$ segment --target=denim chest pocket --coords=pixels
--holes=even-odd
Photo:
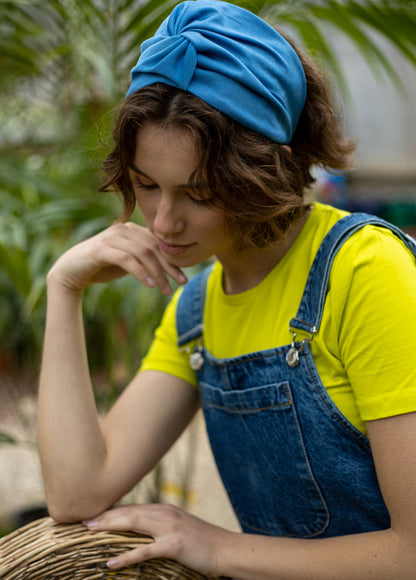
[[[289,382],[282,382],[248,389],[227,391],[202,383],[200,384],[202,403],[211,445],[221,477],[237,516],[244,531],[280,536],[313,537],[323,533],[328,524],[328,510],[311,467],[297,415]]]

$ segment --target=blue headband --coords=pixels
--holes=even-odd
[[[306,80],[302,65],[295,51],[281,35],[263,20],[241,7],[218,0],[190,0],[177,5],[152,38],[145,41],[141,47],[141,55],[136,66],[131,70],[131,83],[127,97],[139,89],[157,82],[165,83],[189,92],[240,123],[282,144],[288,144],[291,140],[305,102],[306,94]]]

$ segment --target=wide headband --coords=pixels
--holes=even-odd
[[[306,96],[306,79],[300,59],[290,44],[273,28],[254,14],[238,6],[219,0],[190,0],[177,5],[152,37],[142,44],[140,58],[131,72],[131,84],[126,97],[146,86],[160,82],[188,91],[231,118],[279,143],[286,144],[290,143],[304,105]]]

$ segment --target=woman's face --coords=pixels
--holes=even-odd
[[[161,250],[171,263],[179,267],[187,267],[195,265],[215,254],[219,260],[230,253],[234,254],[232,239],[226,225],[224,215],[206,200],[206,192],[202,183],[198,189],[189,185],[191,175],[195,169],[199,160],[195,141],[186,131],[176,128],[164,128],[149,122],[138,131],[134,162],[129,170],[136,199],[147,226],[157,239]],[[205,192],[203,197],[201,191]]]

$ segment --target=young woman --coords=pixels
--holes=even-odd
[[[199,0],[178,5],[153,38],[145,42],[114,131],[115,147],[106,162],[105,189],[119,190],[124,196],[124,220],[64,253],[48,274],[48,310],[39,398],[39,444],[50,514],[58,521],[83,521],[91,529],[131,530],[151,534],[156,542],[124,554],[107,564],[113,568],[156,557],[172,557],[206,574],[251,580],[280,579],[414,579],[416,564],[416,368],[416,294],[415,243],[396,228],[370,216],[352,215],[322,204],[305,205],[303,191],[312,183],[311,168],[316,165],[341,169],[347,165],[353,146],[343,138],[337,113],[320,72],[310,60],[262,20],[242,8],[215,0]],[[82,319],[82,294],[89,284],[109,281],[128,274],[168,295],[172,292],[168,277],[185,286],[173,296],[143,366],[101,424],[98,419],[90,380]],[[110,508],[156,464],[202,405],[210,441],[223,480],[243,530],[236,534],[199,520],[170,505],[142,505]],[[198,264],[215,255],[216,263],[188,283],[182,269]],[[147,227],[126,221],[137,202]]]

